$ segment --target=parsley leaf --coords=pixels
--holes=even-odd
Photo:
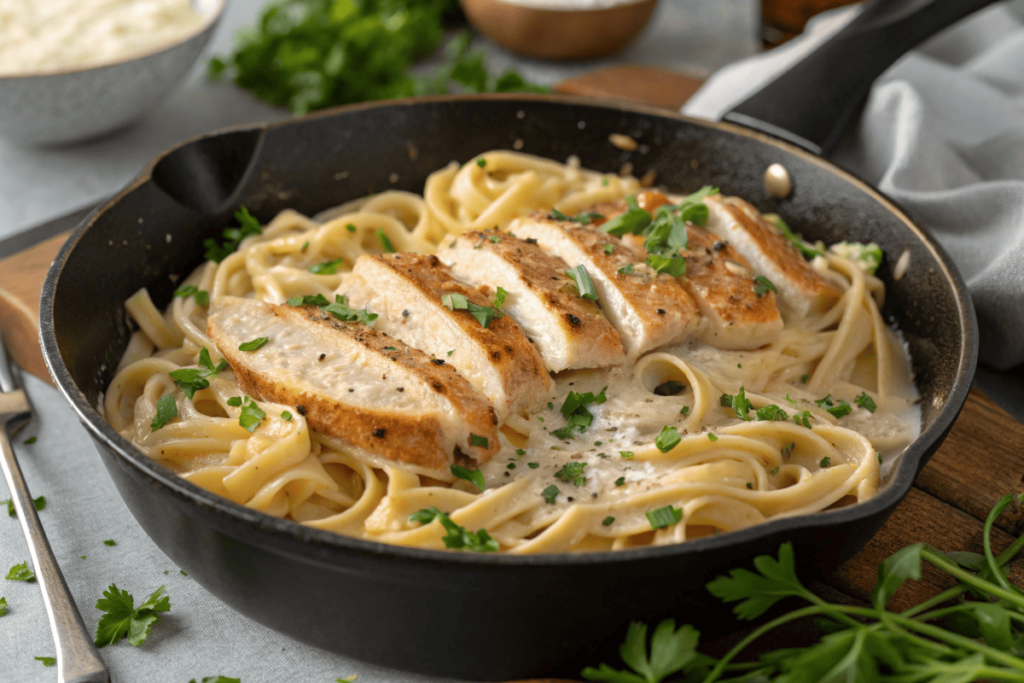
[[[791,596],[807,597],[809,593],[797,579],[795,557],[791,543],[785,542],[780,546],[778,560],[766,554],[754,558],[754,566],[758,574],[742,568],[731,570],[728,576],[720,576],[707,585],[708,591],[725,602],[739,602],[734,608],[735,615],[742,620],[752,620],[762,615],[781,599]]]
[[[542,495],[544,498],[547,504],[554,504],[560,491],[556,485],[552,484],[547,487],[542,491]]]
[[[699,634],[691,625],[683,625],[677,631],[674,620],[668,619],[659,623],[651,640],[649,656],[647,650],[647,625],[635,622],[629,625],[625,642],[620,648],[620,656],[633,672],[615,670],[603,663],[598,669],[587,667],[582,672],[582,677],[588,680],[612,683],[658,683],[667,677],[683,669],[698,657],[696,649]]]
[[[449,293],[441,296],[441,304],[450,311],[465,310],[471,314],[484,328],[488,328],[493,320],[503,316],[500,306],[507,294],[504,290],[499,288],[494,302],[497,307],[483,306],[469,302],[465,295],[458,293]]]
[[[239,345],[238,349],[242,351],[253,351],[258,349],[265,345],[270,340],[266,337],[258,337],[248,342],[245,342]]]
[[[250,433],[254,432],[266,414],[250,397],[246,396],[242,405],[239,420],[239,424]]]
[[[662,273],[674,277],[683,277],[686,273],[686,260],[681,257],[666,257],[650,253],[645,262],[657,273]]]
[[[470,482],[476,486],[478,490],[483,491],[485,487],[484,477],[480,469],[472,470],[462,466],[453,464],[450,468],[451,473],[457,478],[465,480]]]
[[[763,217],[778,228],[783,235],[805,258],[810,259],[823,255],[823,251],[819,249],[814,248],[799,237],[793,232],[781,217],[775,214],[767,214]]]
[[[774,404],[770,404],[761,408],[757,409],[756,414],[758,421],[785,421],[788,419],[788,415],[785,410]]]
[[[28,568],[27,562],[23,562],[23,563],[12,566],[6,576],[7,580],[30,582],[35,581],[36,577],[35,573]]]
[[[302,295],[290,298],[286,302],[287,305],[293,307],[311,305],[321,307],[327,306],[330,303],[323,294],[318,294],[314,295]]]
[[[668,452],[681,442],[681,437],[676,427],[665,425],[655,441],[656,448],[663,453]]]
[[[565,274],[572,279],[577,288],[580,297],[595,301],[597,300],[597,295],[592,281],[584,265],[580,264],[573,269],[565,271]]]
[[[112,583],[96,604],[96,608],[105,613],[99,620],[95,642],[100,647],[114,644],[126,636],[129,643],[136,647],[142,645],[148,637],[152,626],[159,619],[159,613],[170,611],[169,597],[164,595],[165,587],[161,586],[148,597],[138,608],[134,608],[134,597],[126,591],[120,590]]]
[[[241,683],[241,678],[232,678],[221,675],[217,676],[205,677],[201,680],[201,683]],[[196,679],[191,679],[189,683],[196,683]]]
[[[242,240],[250,236],[262,235],[262,227],[258,220],[251,215],[246,207],[242,206],[235,212],[234,216],[241,226],[237,228],[227,228],[223,230],[222,235],[226,241],[219,244],[216,239],[208,238],[203,241],[203,245],[206,249],[204,258],[219,263],[235,251]]]
[[[755,284],[753,290],[757,297],[762,297],[768,294],[769,291],[777,293],[777,289],[772,282],[762,275],[758,275],[754,279]]]
[[[168,394],[158,399],[156,404],[157,410],[155,415],[150,425],[152,431],[156,431],[163,427],[166,423],[174,419],[178,416],[176,401],[172,394]]]
[[[319,307],[337,319],[346,322],[359,322],[366,325],[371,326],[378,317],[377,313],[371,313],[366,309],[361,310],[353,308],[348,305],[347,297],[340,295],[335,295],[335,303]]]
[[[607,221],[599,227],[601,230],[607,233],[615,235],[620,237],[626,234],[640,234],[652,221],[652,217],[649,212],[637,206],[630,208],[625,212]],[[632,199],[635,206],[635,200],[632,195],[627,200]]]
[[[584,470],[588,463],[575,461],[563,465],[562,469],[555,473],[555,477],[567,483],[573,483],[577,488],[585,483]]]
[[[652,529],[658,529],[663,528],[677,524],[682,520],[682,510],[669,505],[664,507],[653,510],[647,511],[646,514]]]
[[[308,269],[310,273],[321,275],[329,275],[336,274],[338,270],[344,263],[343,258],[338,258],[333,260],[311,265]]]
[[[4,597],[0,597],[0,617],[5,616],[7,612],[8,607],[8,603]]]
[[[448,533],[442,540],[448,549],[461,549],[479,552],[495,552],[499,550],[499,544],[483,529],[472,532],[452,521],[447,513],[442,512],[436,507],[424,508],[410,516],[408,520],[427,524],[437,519]]]
[[[794,413],[793,418],[794,423],[809,429],[811,429],[811,425],[809,420],[810,416],[810,412],[807,410]]]
[[[222,359],[215,367],[213,364],[207,348],[202,346],[199,356],[198,364],[202,369],[190,368],[182,368],[168,373],[176,385],[185,393],[189,400],[193,399],[195,393],[209,386],[208,378],[214,376],[230,367],[226,360]]]
[[[40,661],[44,666],[48,667],[55,666],[58,660],[54,657],[42,656],[36,656],[33,660]]]
[[[186,298],[190,296],[193,297],[197,304],[202,307],[209,307],[209,293],[205,290],[200,290],[197,286],[190,284],[183,284],[176,289],[174,293],[174,297],[181,297]]]
[[[484,448],[489,448],[489,441],[487,437],[482,436],[471,433],[469,437],[469,445]]]
[[[381,228],[378,228],[375,234],[382,248],[385,253],[396,253],[397,251],[391,242],[385,231]]]
[[[46,500],[45,496],[39,496],[33,500],[33,504],[36,510],[40,511],[44,509],[46,505]],[[8,515],[11,517],[16,517],[16,511],[14,506],[13,499],[8,499],[2,502],[6,503]]]
[[[854,400],[857,405],[866,409],[873,414],[876,411],[877,407],[873,399],[865,392],[860,393]]]
[[[745,396],[745,391],[742,386],[735,395],[723,394],[720,398],[720,405],[724,407],[731,407],[736,416],[745,421],[751,420],[749,413],[753,408],[751,403]]]
[[[831,394],[825,397],[814,401],[820,407],[824,409],[835,417],[839,418],[852,413],[852,408],[845,400],[837,399],[838,405],[833,402]]]
[[[570,391],[559,410],[567,420],[566,425],[551,432],[559,439],[568,439],[573,438],[574,432],[584,433],[593,421],[593,415],[585,406],[592,404],[603,404],[607,399],[605,395],[606,386],[596,395],[591,392],[581,393]]]

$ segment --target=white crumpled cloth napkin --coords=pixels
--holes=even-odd
[[[830,159],[873,185],[901,206],[917,223],[932,233],[949,253],[969,286],[977,311],[981,332],[981,361],[995,368],[1005,369],[1024,362],[1024,19],[1010,8],[1001,4],[976,14],[920,46],[893,65],[875,82],[858,123]],[[737,62],[717,72],[683,107],[684,114],[715,120],[850,21],[859,9],[851,6],[815,17],[802,36],[775,50]]]

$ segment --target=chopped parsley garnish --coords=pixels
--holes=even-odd
[[[676,427],[665,425],[655,441],[656,448],[663,453],[668,452],[681,442],[681,437]]]
[[[634,452],[630,451],[619,451],[620,455],[623,459],[630,459],[634,457]]]
[[[624,485],[625,481],[625,477],[623,476],[618,478],[615,482],[615,486],[620,486]]]
[[[148,597],[138,608],[134,608],[134,597],[126,591],[118,589],[115,584],[111,584],[96,604],[96,608],[105,613],[100,617],[97,628],[95,644],[100,647],[114,644],[126,636],[130,644],[137,647],[143,644],[148,637],[152,626],[159,618],[159,614],[170,610],[169,596],[164,595],[165,587],[161,586]]]
[[[795,442],[791,442],[781,447],[781,453],[784,459],[788,459],[791,455],[795,447]]]
[[[752,404],[745,396],[745,391],[742,386],[736,395],[722,394],[720,398],[720,405],[723,407],[731,407],[736,416],[745,421],[751,420],[749,413],[753,408]]]
[[[56,657],[40,656],[36,656],[33,660],[40,661],[44,666],[48,667],[55,666],[57,662]]]
[[[408,517],[410,521],[428,524],[436,519],[448,533],[442,540],[447,548],[452,549],[468,550],[478,552],[495,552],[499,550],[499,544],[483,529],[472,532],[451,520],[449,515],[434,507],[419,510]]]
[[[238,396],[234,396],[236,397],[231,397],[226,400],[226,405],[234,407],[238,407],[242,405],[242,397]]]
[[[558,495],[559,495],[560,491],[556,485],[552,484],[543,490],[542,494],[547,504],[554,504]]]
[[[471,470],[463,466],[452,464],[450,468],[452,475],[459,479],[462,479],[470,482],[476,486],[478,490],[483,491],[485,487],[485,483],[483,474],[479,469]]]
[[[282,412],[280,416],[283,420],[287,421],[291,420],[293,416],[291,412],[286,410]]]
[[[338,258],[333,260],[324,262],[310,266],[308,269],[310,273],[321,275],[329,275],[336,274],[338,270],[343,264],[343,258]]]
[[[447,351],[447,356],[450,357],[454,354],[455,350],[454,349]]]
[[[395,249],[386,233],[382,228],[378,228],[375,234],[381,246],[385,253],[396,253],[397,250]]]
[[[814,402],[819,406],[824,409],[836,418],[840,418],[844,416],[849,415],[852,411],[852,407],[845,401],[841,399],[836,399],[838,403],[833,402],[831,394]]]
[[[515,450],[515,453],[517,457],[522,457],[526,453],[525,449],[519,448]]]
[[[749,482],[746,483],[746,488],[752,490],[753,488],[753,483]]]
[[[306,241],[307,242],[304,242],[300,249],[300,252],[305,253],[307,250],[309,246],[310,242]]]
[[[873,399],[865,392],[863,392],[855,398],[855,403],[859,406],[864,408],[873,413],[876,411],[877,407]]]
[[[709,441],[714,442],[718,440],[718,437],[713,433],[708,432],[708,435]]]
[[[241,678],[232,678],[221,675],[205,677],[199,683],[241,683]],[[188,683],[196,683],[196,679],[191,679]],[[341,679],[335,679],[340,681]]]
[[[208,378],[216,375],[220,372],[229,368],[228,362],[223,359],[214,367],[207,348],[203,346],[199,354],[198,364],[201,368],[183,368],[168,373],[176,385],[180,388],[191,401],[194,396],[195,392],[207,388],[209,384]]]
[[[489,448],[489,442],[487,437],[481,436],[471,433],[469,437],[469,442],[471,446],[475,446],[483,448]]]
[[[686,260],[681,257],[666,257],[650,253],[645,262],[657,273],[663,273],[672,277],[683,277],[686,273]]]
[[[30,582],[35,581],[36,577],[35,573],[28,568],[27,562],[23,562],[23,563],[12,566],[6,576],[7,580]]]
[[[31,445],[37,442],[37,438],[35,435],[24,440],[23,443],[25,445]]]
[[[5,616],[7,612],[8,604],[4,597],[0,597],[0,617]]]
[[[156,431],[162,428],[168,422],[174,419],[178,416],[176,401],[172,394],[168,394],[158,399],[156,403],[156,413],[150,425],[152,431]]]
[[[614,524],[615,518],[612,516],[607,516],[601,522],[603,526],[610,526],[613,522]]]
[[[585,483],[584,470],[588,464],[576,461],[564,464],[560,471],[556,472],[554,476],[559,479],[565,482],[574,484],[574,486],[579,487]]]
[[[684,416],[688,415],[690,411],[690,406],[683,406],[680,410],[680,414]]]
[[[593,212],[581,213],[571,217],[564,214],[556,209],[551,209],[550,216],[556,220],[563,221],[577,222],[585,225],[590,224],[593,220],[605,218],[603,214]]]
[[[607,399],[605,395],[606,386],[596,395],[591,392],[581,393],[570,391],[560,409],[562,414],[567,420],[567,424],[551,433],[559,439],[566,439],[573,438],[573,432],[584,433],[593,421],[593,415],[585,406],[592,404],[603,404]]]
[[[536,469],[540,467],[539,463],[534,462],[530,462],[526,465],[531,469]]]
[[[478,167],[483,168],[487,165],[486,159],[482,158],[481,158],[479,159],[478,159],[476,163],[477,163]]]
[[[197,286],[190,284],[183,284],[176,289],[174,293],[174,297],[181,297],[186,298],[190,296],[193,297],[197,304],[202,307],[209,307],[209,293],[205,290],[200,290]]]
[[[353,224],[349,223],[345,225],[346,230],[350,232],[350,233],[354,233],[357,231],[357,227]]]
[[[777,475],[780,469],[779,466],[776,466],[768,473],[772,476]]]
[[[566,270],[565,274],[572,279],[577,288],[580,297],[595,301],[597,300],[597,295],[592,281],[584,265],[581,264],[570,270]]]
[[[649,212],[639,207],[634,196],[630,195],[627,199],[627,211],[605,222],[600,228],[604,232],[621,237],[626,234],[640,234],[652,221],[652,217]]]
[[[826,468],[830,466],[831,462],[830,461],[830,457],[825,456],[827,457],[822,458],[819,464],[821,468]]]
[[[762,275],[758,275],[754,279],[755,284],[753,290],[757,297],[762,297],[771,292],[777,292],[776,288],[772,282]]]
[[[795,424],[802,426],[809,429],[812,427],[809,420],[810,416],[810,412],[806,410],[797,412],[793,416],[793,420]]]
[[[627,263],[626,265],[617,269],[617,272],[621,274],[630,274],[634,272],[634,265],[631,263]]]
[[[238,424],[252,434],[266,415],[266,414],[250,397],[246,396],[242,405]]]
[[[33,505],[37,511],[43,510],[46,506],[46,500],[45,496],[39,496],[33,500]],[[16,511],[14,506],[13,499],[8,498],[5,502],[7,507],[8,516],[12,517],[16,517]]]
[[[378,318],[378,314],[369,312],[366,308],[361,310],[349,307],[347,297],[340,295],[335,295],[335,303],[324,306],[320,306],[321,309],[330,314],[337,319],[346,322],[360,322],[369,326]]]
[[[103,540],[104,545],[111,546],[115,546],[117,545],[116,541],[112,540],[113,539]]]
[[[612,254],[615,250],[615,245],[611,243],[609,243],[604,245],[603,250],[605,254]]]
[[[239,345],[238,349],[242,351],[254,351],[265,345],[270,340],[266,337],[258,337],[248,342],[245,342]]]
[[[251,215],[245,206],[241,206],[234,214],[235,219],[239,222],[240,227],[223,229],[222,235],[225,241],[219,244],[216,239],[208,238],[203,240],[203,245],[205,249],[204,258],[219,263],[236,250],[240,242],[247,237],[262,234],[262,227],[258,220]]]
[[[488,328],[493,320],[504,316],[500,309],[500,305],[504,300],[506,291],[500,288],[495,300],[499,308],[478,305],[468,301],[465,295],[457,293],[449,293],[441,296],[441,304],[450,311],[465,310],[471,314],[484,328]]]
[[[784,421],[788,420],[788,415],[785,410],[774,404],[770,404],[761,408],[757,409],[756,414],[758,421]]]
[[[513,462],[511,462],[506,465],[507,469],[511,470],[516,469],[517,465]]]
[[[494,297],[493,305],[496,310],[500,312],[503,304],[508,294],[508,292],[501,287],[499,285],[496,289],[495,299]]]
[[[324,295],[319,293],[315,295],[294,296],[286,301],[287,306],[295,307],[309,305],[324,307],[330,303]]]
[[[652,529],[658,529],[672,526],[678,523],[682,520],[682,510],[669,505],[664,507],[646,512],[646,516],[648,519]]]

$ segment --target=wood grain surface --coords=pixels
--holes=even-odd
[[[924,542],[944,551],[963,550],[980,551],[984,517],[1002,495],[1024,491],[1024,427],[977,390],[973,390],[949,436],[920,474],[914,488],[872,541],[858,555],[813,586],[816,592],[830,600],[865,604],[876,579],[879,562],[909,543]],[[0,261],[0,329],[17,362],[32,373],[49,380],[37,346],[39,292],[47,268],[66,233]],[[694,92],[701,82],[683,75],[645,67],[614,67],[572,79],[555,87],[558,92],[638,102],[676,109]],[[948,587],[944,575],[928,570],[921,582],[908,582],[894,595],[892,607],[901,610]],[[998,520],[992,539],[999,550],[1024,531],[1024,509],[1011,509]],[[1011,562],[1010,580],[1024,586],[1024,559]],[[712,653],[731,639],[707,645]]]

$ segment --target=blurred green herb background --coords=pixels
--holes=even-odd
[[[266,8],[254,29],[238,34],[233,55],[212,58],[207,75],[212,80],[228,77],[263,100],[289,108],[297,114],[348,103],[452,92],[547,92],[547,88],[530,84],[514,69],[495,76],[488,72],[484,52],[469,50],[473,34],[466,29],[448,41],[443,62],[429,74],[412,73],[412,64],[434,54],[443,40],[445,28],[464,24],[457,0],[279,0]]]

